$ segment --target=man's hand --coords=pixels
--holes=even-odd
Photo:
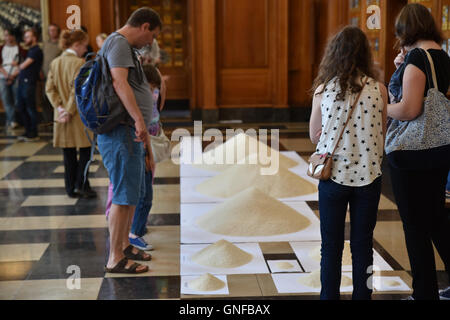
[[[4,68],[0,67],[0,71],[4,76],[6,79],[8,76],[8,74]]]
[[[136,131],[135,132],[136,137],[135,141],[138,142],[142,142],[146,143],[148,132],[145,124],[143,120],[143,119],[136,121],[135,124]]]

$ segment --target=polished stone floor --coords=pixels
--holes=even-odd
[[[228,296],[189,296],[180,294],[180,189],[179,166],[167,161],[157,166],[154,190],[154,203],[148,223],[150,232],[144,237],[155,247],[152,261],[148,262],[150,272],[135,276],[105,274],[103,270],[107,252],[108,232],[104,213],[109,179],[98,154],[91,169],[90,180],[99,197],[95,199],[72,199],[65,196],[61,149],[52,148],[50,132],[42,132],[40,141],[31,143],[17,142],[13,134],[0,128],[0,218],[0,299],[203,299],[207,298],[286,299],[317,299],[319,295],[279,294],[269,274],[240,274],[227,276],[229,291]],[[386,175],[383,184],[383,193],[375,234],[374,247],[394,270],[381,274],[399,276],[411,287],[410,269],[404,241],[402,226],[390,188],[388,173],[385,169]],[[280,129],[280,150],[295,151],[305,159],[314,150],[314,146],[309,142],[306,123],[276,123],[269,126],[265,124],[234,125],[220,124],[208,126],[224,129],[228,127]],[[260,243],[265,260],[282,259],[297,259],[288,242]],[[192,122],[182,118],[165,122],[166,134],[178,127],[184,127],[192,131]],[[69,266],[79,266],[81,278],[81,289],[70,289],[68,285],[72,273]],[[409,292],[384,292],[374,294],[374,299],[400,299],[408,296]],[[439,279],[443,285],[445,276],[442,262],[437,258]],[[318,216],[318,202],[311,201],[306,203]],[[349,234],[347,225],[347,239]]]

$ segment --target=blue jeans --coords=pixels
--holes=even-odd
[[[338,184],[332,181],[321,181],[319,185],[319,197],[320,225],[322,241],[321,254],[321,281],[322,287],[320,296],[321,300],[338,300],[340,296],[340,288],[342,264],[342,256],[344,245],[345,218],[348,204],[350,205],[350,219],[351,227],[350,242],[352,257],[353,300],[370,300],[372,292],[367,283],[372,273],[368,268],[373,265],[373,231],[376,225],[378,206],[381,193],[381,176],[371,184],[363,187],[351,187]]]
[[[152,206],[153,194],[153,190],[152,181],[153,177],[151,171],[145,173],[145,180],[144,178],[145,186],[145,192],[143,196],[139,199],[139,203],[136,207],[131,228],[131,233],[132,233],[140,237],[144,236],[148,217]]]
[[[16,101],[17,97],[18,83],[17,78],[13,83],[8,85],[5,78],[0,78],[0,90],[1,98],[6,114],[6,124],[9,125],[14,121],[15,121],[15,117],[14,117]]]
[[[17,98],[17,109],[19,113],[22,118],[25,129],[25,135],[28,137],[36,137],[37,135],[38,115],[36,107],[36,83],[32,83],[21,80],[19,81]]]

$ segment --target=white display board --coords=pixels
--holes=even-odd
[[[196,224],[196,220],[203,215],[207,213],[214,208],[218,204],[208,203],[180,204],[181,243],[212,243],[222,239],[232,242],[240,243],[245,242],[265,242],[288,241],[321,241],[320,230],[320,223],[318,218],[305,202],[284,202],[289,206],[304,216],[308,218],[311,223],[306,229],[294,233],[269,236],[250,237],[246,236],[241,237],[216,234],[210,232],[203,229]]]
[[[293,273],[291,272],[299,273],[303,272],[303,271],[299,264],[297,260],[267,260],[271,273]],[[279,265],[281,263],[287,263],[293,266],[292,268],[288,269],[280,268]]]
[[[270,273],[264,259],[261,249],[257,243],[236,243],[235,245],[242,250],[252,255],[253,259],[248,263],[242,266],[234,268],[217,268],[200,265],[191,260],[192,256],[209,245],[209,244],[180,245],[180,275],[201,275],[208,273],[215,275],[240,274],[251,274]]]
[[[228,295],[229,293],[228,285],[227,280],[227,276],[225,275],[215,275],[215,277],[219,279],[225,283],[224,287],[218,290],[214,291],[198,291],[193,289],[189,287],[189,282],[194,280],[198,278],[198,276],[181,276],[181,281],[180,290],[181,294],[190,295]]]
[[[321,245],[321,242],[290,242],[290,245],[296,255],[302,266],[307,273],[320,268],[320,261],[317,261],[310,257],[311,250],[314,250]],[[373,252],[374,270],[385,271],[393,271],[393,269],[381,256],[374,248]],[[352,271],[352,265],[342,265],[342,271]],[[350,241],[345,241],[348,243]]]
[[[373,284],[375,291],[379,292],[383,292],[404,291],[412,291],[412,289],[398,276],[374,276],[373,279]],[[401,285],[397,286],[389,286],[386,282],[389,281],[395,281],[399,283]]]
[[[202,167],[190,164],[188,161],[180,162],[180,178],[189,177],[212,177],[217,175],[222,172],[203,169]],[[318,180],[310,178],[306,174],[308,167],[308,163],[300,156],[294,151],[283,151],[279,153],[299,163],[298,165],[289,169],[291,171],[305,178],[309,181],[317,185],[318,185]],[[191,151],[192,157],[190,158],[188,157],[188,153],[185,153],[185,159],[194,159],[194,146],[195,142],[198,146],[199,141],[193,140],[191,147],[192,153]]]
[[[304,285],[299,282],[299,278],[309,276],[309,273],[278,273],[276,274],[271,274],[274,283],[277,289],[278,293],[320,293],[321,288],[315,288]],[[353,292],[353,286],[349,286],[343,287],[341,285],[340,292]],[[351,278],[351,273],[343,273],[342,275]]]
[[[180,197],[180,203],[218,203],[223,202],[227,200],[227,198],[222,198],[209,196],[196,191],[196,186],[211,178],[211,177],[185,177],[180,179],[180,188],[181,192]],[[306,201],[318,201],[318,192],[309,194],[295,197],[287,198],[276,198],[283,202]],[[308,180],[304,177],[300,177],[306,180]],[[246,177],[241,177],[244,179]]]

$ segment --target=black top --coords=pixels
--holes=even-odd
[[[433,60],[435,68],[438,85],[439,89],[442,93],[447,94],[450,82],[450,59],[447,53],[444,50],[432,49],[427,50],[430,54]],[[431,84],[430,81],[432,81],[432,75],[429,62],[425,52],[418,48],[416,48],[409,52],[405,59],[405,66],[412,64],[421,70],[427,76],[426,85],[425,89],[424,96],[426,96]],[[403,74],[400,81],[403,83]]]
[[[19,77],[19,81],[22,81],[26,79],[30,83],[36,83],[39,79],[41,69],[43,61],[43,53],[39,46],[37,45],[31,48],[30,48],[28,52],[27,57],[33,59],[33,63],[30,65],[25,69],[20,71]]]
[[[388,159],[391,165],[396,168],[408,170],[432,170],[438,168],[448,168],[449,165],[448,160],[450,157],[450,145],[432,149],[416,151],[394,151],[388,155]],[[428,51],[432,57],[435,67],[436,75],[439,89],[442,93],[447,94],[450,82],[450,59],[448,55],[445,51],[436,49],[429,49]],[[426,76],[428,68],[428,73],[424,95],[425,97],[430,87],[430,81],[432,81],[432,75],[427,56],[421,49],[416,48],[409,52],[405,58],[404,67],[400,75],[391,80],[391,82],[399,81],[401,86],[403,83],[403,74],[407,65],[412,64],[422,70]]]

